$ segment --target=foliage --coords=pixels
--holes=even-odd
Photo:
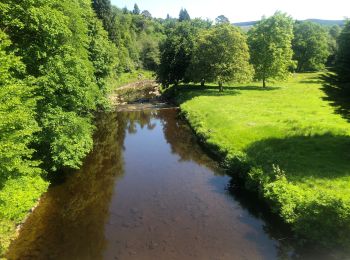
[[[60,1],[53,0],[43,1],[24,0],[18,1],[3,0],[0,9],[0,29],[0,51],[0,223],[6,226],[0,235],[1,250],[6,248],[17,224],[21,222],[48,186],[45,173],[71,168],[79,168],[84,157],[92,149],[92,136],[94,127],[92,123],[94,110],[107,107],[107,80],[112,76],[117,64],[117,54],[115,46],[110,42],[101,22],[96,17],[88,0]],[[109,1],[94,1],[108,5]],[[101,8],[101,14],[105,15],[105,9]]]
[[[9,244],[15,230],[15,223],[18,223],[27,213],[40,196],[47,189],[47,182],[41,179],[42,170],[39,167],[39,161],[31,159],[34,151],[30,146],[33,141],[33,134],[39,132],[40,128],[35,120],[35,108],[37,99],[34,97],[33,88],[28,84],[27,80],[16,78],[23,77],[25,73],[24,66],[15,53],[10,51],[11,42],[6,34],[0,30],[0,228],[0,256]]]
[[[347,151],[350,144],[349,122],[334,112],[334,108],[325,99],[318,73],[307,74],[295,74],[293,78],[284,83],[278,82],[274,87],[260,88],[257,83],[227,87],[224,93],[218,93],[211,87],[203,88],[199,86],[178,88],[177,101],[181,103],[181,108],[194,130],[226,162],[230,173],[235,177],[240,176],[244,179],[246,187],[258,192],[284,220],[290,224],[301,241],[323,244],[328,247],[340,246],[349,247],[350,217],[350,190],[348,184],[350,180],[350,158]],[[217,105],[220,97],[220,106]]]
[[[189,14],[186,9],[181,8],[183,9],[180,10],[179,17],[179,21],[181,22],[186,21],[190,21],[191,19]]]
[[[139,15],[141,11],[140,10],[137,4],[135,2],[134,7],[134,8],[132,12],[132,13],[136,15]]]
[[[18,178],[8,180],[2,188],[0,192],[0,205],[1,219],[8,219],[16,223],[20,223],[21,220],[26,216],[28,212],[38,200],[42,194],[48,188],[48,183],[39,176],[23,176]]]
[[[239,29],[229,24],[221,24],[215,26],[208,30],[202,32],[196,42],[194,51],[190,67],[190,77],[192,81],[197,82],[204,80],[208,82],[219,82],[220,87],[224,83],[232,81],[239,82],[245,82],[251,80],[252,72],[252,68],[249,62],[249,52],[245,36],[239,30]]]
[[[349,50],[350,42],[350,21],[348,21],[341,32],[338,38],[338,52],[337,52],[335,68],[338,76],[338,80],[343,83],[349,83],[350,81],[350,48]]]
[[[141,13],[141,15],[147,18],[152,18],[152,17],[151,13],[147,10],[143,10]]]
[[[255,71],[255,79],[263,81],[263,87],[269,79],[285,79],[290,75],[289,70],[295,65],[292,60],[293,52],[291,47],[291,43],[293,38],[293,22],[292,18],[280,12],[276,12],[274,15],[268,18],[264,18],[254,26],[248,33],[248,40],[251,56],[251,63],[253,64]]]
[[[223,15],[218,16],[215,20],[216,24],[226,23],[230,23],[229,19],[225,16]]]
[[[185,21],[180,23],[176,23],[174,28],[170,29],[170,31],[167,36],[167,37],[160,47],[160,51],[161,55],[160,60],[160,65],[157,74],[158,79],[163,85],[167,86],[171,84],[178,84],[181,80],[185,80],[186,71],[191,61],[193,50],[195,37],[196,33],[196,29],[192,26],[191,22]]]
[[[115,39],[115,32],[116,30],[113,17],[112,10],[112,6],[110,0],[93,0],[92,3],[93,9],[94,9],[97,16],[103,23],[103,25],[104,29],[108,32],[110,39],[113,40]]]
[[[163,25],[157,19],[153,19],[150,13],[146,10],[140,14],[123,10],[113,6],[114,7],[110,7],[111,19],[112,26],[109,31],[110,40],[117,46],[117,51],[116,51],[118,59],[117,72],[120,73],[129,72],[136,69],[142,68],[156,70],[156,67],[159,61],[158,55],[159,51],[159,43],[163,37]],[[148,55],[147,51],[151,51]]]
[[[327,61],[327,66],[334,66],[336,55],[338,48],[337,44],[337,40],[340,34],[341,30],[340,26],[339,25],[335,25],[329,28],[328,44],[329,54],[330,54]]]
[[[145,37],[142,42],[142,47],[140,55],[140,58],[144,68],[148,70],[156,71],[160,62],[160,58],[159,43],[149,37]]]
[[[15,74],[24,74],[24,67],[19,58],[12,52],[7,51],[11,43],[6,34],[0,30],[0,188],[7,179],[23,175],[37,174],[41,171],[37,168],[38,162],[30,160],[34,151],[29,146],[33,139],[32,135],[40,130],[35,119],[35,110],[36,100],[33,96],[33,88],[27,85],[25,81],[15,79]]]
[[[294,59],[298,62],[297,67],[297,72],[308,71],[315,71],[324,69],[327,59],[329,55],[328,36],[326,29],[319,25],[315,23],[309,22],[297,22],[294,27],[294,38],[292,42],[292,46],[294,54]]]
[[[63,167],[75,169],[79,169],[83,159],[88,152],[92,149],[93,140],[92,139],[93,127],[90,119],[85,117],[78,116],[75,112],[66,112],[59,108],[49,108],[43,115],[41,122],[44,132],[42,136],[40,136],[40,152],[44,158],[44,162],[54,171]]]

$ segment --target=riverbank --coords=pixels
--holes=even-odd
[[[260,83],[227,87],[223,93],[219,93],[217,87],[211,86],[203,88],[199,86],[179,86],[175,96],[183,113],[196,133],[225,165],[232,176],[241,179],[245,187],[258,193],[283,220],[291,225],[300,242],[307,242],[333,248],[337,246],[350,247],[350,185],[350,159],[348,151],[350,140],[349,122],[336,112],[322,90],[323,84],[318,74],[296,74],[288,82],[276,83],[265,89],[260,87]]]
[[[21,230],[21,226],[23,225],[39,203],[40,199],[47,190],[50,183],[46,178],[39,176],[24,176],[19,178],[2,182],[0,181],[1,186],[0,191],[0,260],[6,252],[11,242],[12,241],[17,238]],[[119,89],[125,92],[123,96],[131,95],[132,91],[128,91],[129,87],[135,85],[139,86],[140,81],[143,85],[148,86],[154,84],[154,80],[152,80],[152,72],[141,70],[122,74],[117,78],[110,79],[108,83],[110,89]],[[110,99],[112,108],[116,104]]]

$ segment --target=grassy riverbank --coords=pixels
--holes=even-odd
[[[217,87],[182,86],[176,96],[177,101],[181,104],[181,109],[195,131],[229,168],[232,175],[242,177],[245,187],[258,192],[285,221],[291,224],[299,238],[329,246],[339,245],[350,246],[350,153],[350,123],[337,114],[322,90],[323,82],[319,80],[319,74],[309,74],[296,74],[287,82],[271,84],[272,86],[264,89],[257,83],[228,87],[223,93],[219,93]]]

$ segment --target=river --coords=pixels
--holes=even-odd
[[[133,111],[114,112],[99,114],[94,149],[86,159],[82,169],[69,175],[64,182],[51,187],[41,200],[40,204],[29,217],[23,226],[18,239],[13,242],[7,256],[10,259],[164,259],[282,259],[292,257],[294,250],[290,242],[289,235],[272,215],[265,212],[258,202],[232,190],[231,178],[224,174],[216,162],[208,157],[198,144],[195,137],[187,125],[179,116],[177,108],[165,108]]]

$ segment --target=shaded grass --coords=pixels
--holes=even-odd
[[[313,242],[319,242],[328,246],[341,244],[346,247],[350,245],[350,164],[350,125],[335,107],[327,94],[322,91],[323,82],[318,73],[296,74],[287,82],[276,82],[272,87],[264,89],[258,84],[241,85],[226,87],[225,92],[219,93],[216,87],[180,86],[175,98],[181,105],[181,109],[197,134],[224,160],[234,176],[242,176],[247,187],[259,192],[269,203],[274,210],[279,213],[286,222],[291,223],[293,228],[299,236]]]

